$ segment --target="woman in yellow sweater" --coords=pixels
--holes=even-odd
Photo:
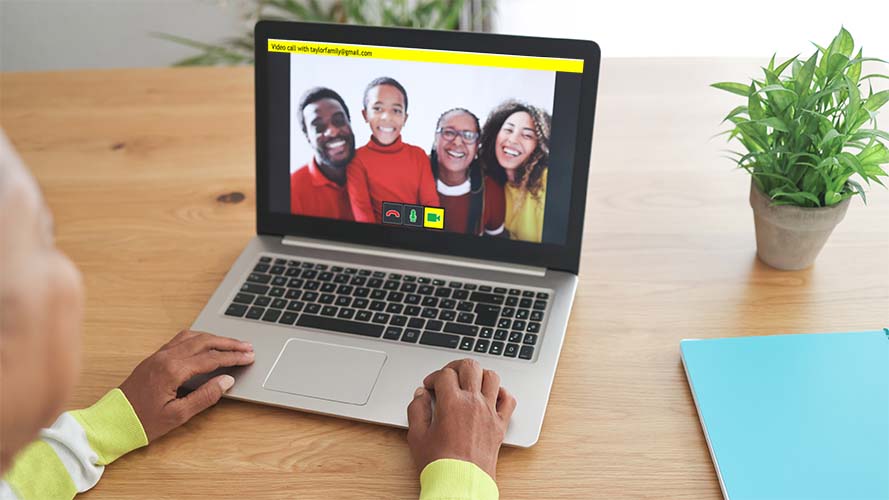
[[[491,111],[483,129],[480,151],[486,174],[504,186],[506,201],[505,229],[511,239],[538,243],[542,241],[551,122],[551,116],[542,109],[510,99]]]
[[[34,181],[0,129],[0,475],[0,500],[67,499],[96,486],[106,466],[124,454],[153,442],[215,404],[236,381],[229,375],[217,375],[190,394],[179,398],[176,389],[193,376],[223,367],[252,364],[254,357],[252,345],[202,332],[183,331],[138,365],[129,377],[89,408],[59,414],[76,381],[80,366],[80,324],[83,318],[83,282],[74,264],[54,246],[51,216]],[[499,495],[495,480],[497,456],[515,405],[515,399],[501,387],[497,375],[471,360],[458,360],[426,377],[407,409],[409,424],[407,440],[420,476],[421,499],[495,500]]]

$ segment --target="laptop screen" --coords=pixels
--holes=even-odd
[[[480,242],[498,240],[528,244],[564,246],[568,243],[584,59],[579,59],[301,39],[269,37],[263,41],[270,94],[268,118],[271,134],[269,162],[269,209],[273,213],[380,226],[406,233],[435,233],[473,238]]]

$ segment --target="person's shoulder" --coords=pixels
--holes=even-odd
[[[309,166],[309,162],[295,169],[291,174],[291,181],[294,182],[309,178],[310,177]]]

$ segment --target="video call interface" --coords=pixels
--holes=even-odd
[[[412,231],[433,231],[538,243],[564,244],[566,240],[583,61],[577,60],[279,40],[269,40],[269,77],[281,91],[272,93],[272,133],[288,126],[288,151],[272,155],[272,210],[297,215],[390,226]],[[285,92],[290,105],[286,124],[282,103]],[[285,179],[288,187],[286,205],[283,199]]]

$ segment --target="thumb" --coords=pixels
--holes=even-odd
[[[432,399],[429,391],[422,387],[418,387],[414,394],[414,397],[407,409],[409,430],[417,430],[421,435],[425,433],[431,423],[432,417]]]
[[[232,387],[235,381],[231,375],[224,374],[214,377],[180,400],[176,403],[183,406],[183,413],[186,417],[186,421],[208,408],[216,404],[225,392]]]

